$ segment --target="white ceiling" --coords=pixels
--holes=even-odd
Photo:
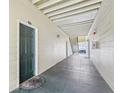
[[[92,24],[94,20],[98,10],[100,7],[102,0],[32,0],[32,3],[42,12],[54,23],[63,31],[71,37],[82,35],[87,35]]]

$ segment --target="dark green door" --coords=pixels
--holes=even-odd
[[[30,78],[33,76],[34,76],[35,68],[35,34],[34,30],[36,30],[30,27],[20,23],[20,83],[21,83]]]

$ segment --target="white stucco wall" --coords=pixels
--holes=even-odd
[[[39,62],[38,67],[38,72],[39,74],[45,71],[49,68],[62,60],[66,57],[66,40],[69,43],[69,37],[65,34],[55,25],[45,16],[31,4],[32,3],[28,1],[30,0],[10,0],[10,25],[9,44],[10,54],[9,52],[10,57],[9,66],[9,87],[10,91],[11,91],[19,86],[18,85],[17,82],[19,81],[18,74],[17,69],[18,71],[17,60],[17,28],[17,19],[23,20],[26,21],[28,20],[32,22],[32,24],[38,28],[38,46],[38,58]],[[69,51],[69,55],[73,54],[72,53],[72,51],[70,45],[71,44],[68,44]],[[60,38],[57,38],[57,34],[61,35],[60,36]]]
[[[93,61],[93,62],[100,73],[103,77],[113,90],[114,90],[114,13],[113,15],[114,11],[113,12],[114,8],[113,5],[114,1],[112,0],[103,0],[102,5],[100,9],[92,26],[89,33],[90,42],[94,41],[94,40],[98,42],[98,48],[93,50],[91,46],[91,52],[90,50],[91,59],[89,60]],[[96,31],[96,35],[94,37],[93,35],[93,31]]]

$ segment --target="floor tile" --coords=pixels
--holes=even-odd
[[[29,90],[17,89],[10,93],[113,93],[113,92],[108,85],[101,76],[98,72],[94,66],[89,60],[90,59],[85,58],[79,54],[75,54],[62,61],[45,72],[40,75],[40,76],[44,76],[46,80],[46,83],[40,88],[35,89],[31,90]]]

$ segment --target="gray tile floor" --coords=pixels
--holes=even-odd
[[[27,90],[17,89],[10,93],[113,93],[113,92],[110,88],[97,71],[96,69],[90,61],[86,58],[85,58],[80,54],[75,54],[70,57],[64,60],[48,70],[41,75],[42,77],[43,75],[46,79],[46,83],[41,87],[36,89],[31,90]]]

